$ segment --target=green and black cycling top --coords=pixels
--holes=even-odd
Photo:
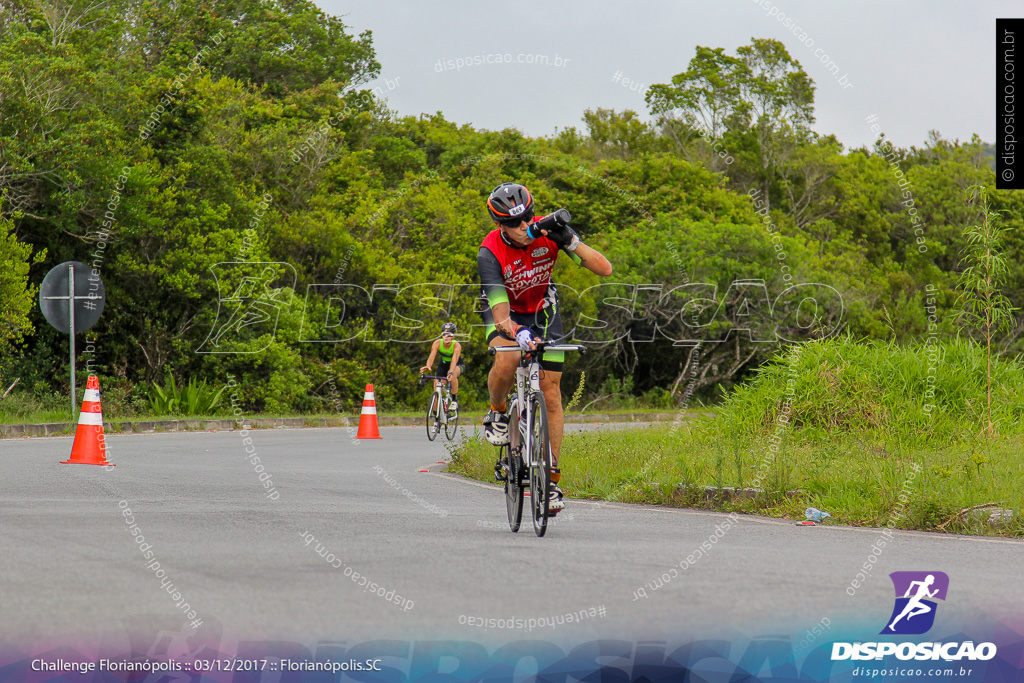
[[[450,364],[453,358],[456,346],[456,342],[452,339],[446,349],[446,346],[443,340],[438,344],[438,354],[442,363]]]

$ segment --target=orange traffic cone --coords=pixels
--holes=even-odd
[[[361,413],[359,426],[356,439],[380,439],[376,410],[373,385],[367,383]]]
[[[67,464],[114,465],[106,460],[106,448],[103,427],[98,378],[90,375],[87,382],[87,387],[84,395],[81,412],[72,449],[69,459],[61,462]]]

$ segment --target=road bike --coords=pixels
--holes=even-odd
[[[500,352],[516,352],[521,354],[513,395],[507,404],[506,414],[509,420],[509,443],[500,447],[499,461],[505,475],[505,494],[508,519],[511,530],[517,533],[521,524],[525,490],[529,487],[534,531],[539,538],[545,535],[548,518],[555,515],[549,511],[550,477],[552,462],[545,397],[540,387],[541,361],[545,352],[587,351],[583,345],[537,342],[535,350],[524,350],[517,346],[499,346],[488,349],[491,355]]]
[[[444,425],[445,434],[449,441],[453,440],[456,436],[459,416],[458,408],[452,408],[452,401],[447,377],[420,375],[420,386],[424,385],[427,380],[434,380],[434,391],[429,401],[426,417],[426,428],[428,439],[433,441],[441,429]]]

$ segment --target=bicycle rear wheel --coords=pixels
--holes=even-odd
[[[549,510],[550,476],[551,461],[546,403],[543,395],[538,393],[531,396],[527,413],[527,443],[525,451],[528,459],[532,517],[535,532],[538,537],[545,535]]]
[[[457,433],[459,413],[457,408],[454,410],[449,410],[447,416],[447,421],[445,424],[445,433],[448,440],[453,441]]]
[[[426,428],[428,439],[432,442],[440,430],[440,408],[438,395],[435,391],[430,401],[426,417]]]

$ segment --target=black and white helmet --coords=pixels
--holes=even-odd
[[[528,189],[518,183],[506,182],[495,188],[488,198],[487,203],[488,210],[492,219],[500,223],[513,223],[518,225],[521,220],[531,221],[534,215],[534,200]]]
[[[455,323],[451,322],[448,322],[443,324],[441,332],[442,335],[449,334],[454,335],[457,331],[457,327]]]

